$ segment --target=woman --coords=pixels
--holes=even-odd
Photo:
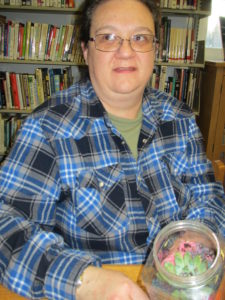
[[[81,38],[84,57],[88,66],[90,79],[76,84],[69,89],[57,95],[36,110],[26,121],[0,173],[0,218],[1,222],[0,231],[2,239],[0,250],[1,282],[9,288],[29,298],[47,297],[54,300],[63,299],[118,299],[148,300],[147,295],[135,284],[120,273],[99,268],[100,264],[139,264],[143,263],[158,231],[171,220],[188,219],[199,219],[215,230],[225,234],[224,221],[224,196],[222,186],[214,182],[211,165],[206,159],[202,146],[202,139],[192,114],[188,107],[162,92],[145,88],[153,70],[155,41],[154,8],[152,1],[130,0],[94,0],[86,2]]]

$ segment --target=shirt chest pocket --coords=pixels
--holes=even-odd
[[[101,235],[114,236],[119,234],[126,229],[128,225],[127,212],[125,200],[125,191],[123,183],[123,172],[119,169],[117,165],[113,165],[102,168],[83,170],[75,173],[75,178],[74,185],[72,189],[72,197],[74,214],[76,221],[76,226],[80,227],[80,229],[95,235]]]

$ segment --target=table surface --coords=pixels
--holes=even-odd
[[[141,271],[143,267],[143,265],[103,265],[103,268],[122,272],[135,282],[138,282],[138,279]],[[26,298],[20,296],[10,291],[1,285],[0,286],[0,300],[25,300]],[[225,300],[225,276],[223,276],[222,283],[221,281],[220,287],[215,298],[215,300]]]
[[[141,265],[103,265],[103,268],[122,272],[135,282],[137,282],[139,275],[143,266]],[[0,299],[3,300],[25,300],[26,298],[20,296],[10,291],[1,285],[0,286]]]

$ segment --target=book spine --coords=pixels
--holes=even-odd
[[[39,103],[43,103],[45,99],[44,95],[43,84],[42,72],[40,68],[39,68],[35,70],[35,73],[37,85],[37,92]]]
[[[20,109],[24,109],[24,107],[22,93],[20,81],[20,74],[17,73],[16,76],[16,83],[18,92],[19,104]]]
[[[12,90],[13,102],[13,107],[16,109],[20,109],[20,104],[18,91],[16,79],[16,74],[12,72],[9,76],[10,76],[10,81]]]

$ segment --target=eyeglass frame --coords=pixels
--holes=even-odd
[[[119,38],[119,40],[118,47],[114,50],[106,50],[98,49],[96,45],[96,38],[97,36],[106,35],[110,35],[112,34],[105,33],[103,34],[98,34],[94,36],[96,37],[89,37],[88,41],[93,42],[94,42],[95,46],[95,49],[102,52],[116,52],[121,46],[124,40],[125,41],[129,41],[130,46],[133,51],[141,53],[145,53],[150,52],[154,50],[156,45],[158,41],[158,39],[152,34],[135,34],[131,35],[129,39],[123,38],[118,35],[114,34],[111,35],[113,35],[117,38]],[[151,49],[147,51],[138,51],[134,49],[133,49],[131,41],[132,41],[132,37],[138,35],[142,35],[146,36],[147,35],[153,37],[153,45],[152,49]]]

